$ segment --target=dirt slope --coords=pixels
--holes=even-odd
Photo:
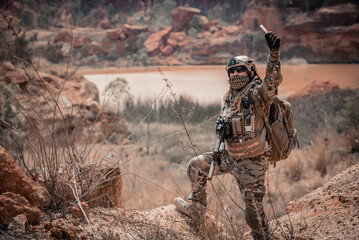
[[[356,164],[334,177],[321,187],[306,195],[296,200],[291,202],[287,205],[286,210],[289,214],[280,218],[278,224],[272,220],[272,226],[277,225],[282,227],[287,236],[291,225],[293,226],[293,235],[298,239],[359,239],[359,181],[358,177],[359,173],[359,164]],[[283,238],[283,232],[278,226],[274,235]]]
[[[52,237],[71,239],[186,239],[236,239],[230,231],[214,221],[212,216],[207,215],[205,230],[195,230],[189,218],[177,212],[173,204],[165,206],[145,211],[117,208],[119,209],[94,208],[90,210],[89,217],[91,225],[87,224],[85,220],[77,218],[69,212],[53,214],[49,214],[41,220],[40,225],[29,226],[25,234],[18,235],[10,229],[4,234],[0,234],[0,239],[11,239],[15,236],[19,239],[48,239]],[[356,164],[334,177],[323,186],[304,196],[288,204],[286,209],[289,214],[270,222],[270,227],[274,239],[355,239],[359,239],[359,193],[359,164]],[[251,239],[247,228],[245,228],[243,239]]]

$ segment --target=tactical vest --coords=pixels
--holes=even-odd
[[[230,132],[225,140],[226,148],[233,159],[237,160],[242,159],[251,158],[269,151],[270,147],[266,139],[266,129],[264,126],[263,118],[255,110],[253,101],[250,97],[256,85],[256,81],[252,81],[243,89],[234,96],[233,92],[231,90],[224,96],[225,105],[221,115],[227,119],[229,125]],[[263,126],[259,129],[255,129],[258,125]],[[259,120],[262,124],[257,124]]]

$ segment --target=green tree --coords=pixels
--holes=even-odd
[[[109,20],[111,21],[113,17],[116,13],[116,10],[113,4],[111,3],[109,3],[108,8],[107,15]]]
[[[37,23],[38,27],[45,29],[47,29],[49,26],[52,20],[52,17],[49,11],[50,10],[41,9],[39,14],[37,18]]]
[[[22,18],[20,22],[20,25],[23,26],[30,28],[33,28],[34,26],[34,14],[32,12],[25,10],[23,14]]]

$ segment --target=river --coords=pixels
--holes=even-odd
[[[161,67],[162,75],[157,67],[133,68],[105,69],[88,69],[80,70],[80,74],[84,74],[85,78],[95,83],[99,90],[102,103],[104,100],[104,95],[105,86],[117,78],[123,78],[127,80],[130,91],[135,100],[139,99],[143,100],[148,99],[152,99],[159,95],[163,89],[167,89],[166,84],[163,78],[167,78],[171,85],[172,90],[177,96],[184,95],[192,98],[202,104],[220,102],[224,94],[228,90],[227,75],[223,66],[190,66],[168,67]],[[279,88],[279,96],[285,98],[306,86],[313,81],[330,81],[338,84],[340,88],[359,88],[359,64],[308,64],[306,65],[282,65],[283,81]],[[265,65],[257,65],[259,74],[263,79],[265,71]],[[165,98],[170,97],[169,90],[164,96],[160,96]]]

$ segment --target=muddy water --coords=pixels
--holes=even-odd
[[[160,67],[165,78],[171,83],[173,92],[177,95],[185,95],[190,97],[201,103],[207,103],[220,102],[224,94],[228,88],[227,77],[223,66],[183,66],[179,67]],[[310,64],[306,65],[282,65],[283,81],[279,88],[279,95],[285,98],[313,81],[331,81],[337,83],[342,88],[359,88],[359,64]],[[80,73],[85,75],[87,79],[95,83],[99,89],[101,96],[103,95],[106,85],[113,80],[120,77],[126,79],[130,88],[130,93],[137,99],[152,99],[159,95],[163,89],[166,89],[166,84],[163,80],[163,77],[157,68],[152,67],[140,68],[88,70],[82,70]],[[265,71],[265,65],[257,65],[259,74],[263,79]],[[166,91],[164,98],[170,97],[169,91]]]

